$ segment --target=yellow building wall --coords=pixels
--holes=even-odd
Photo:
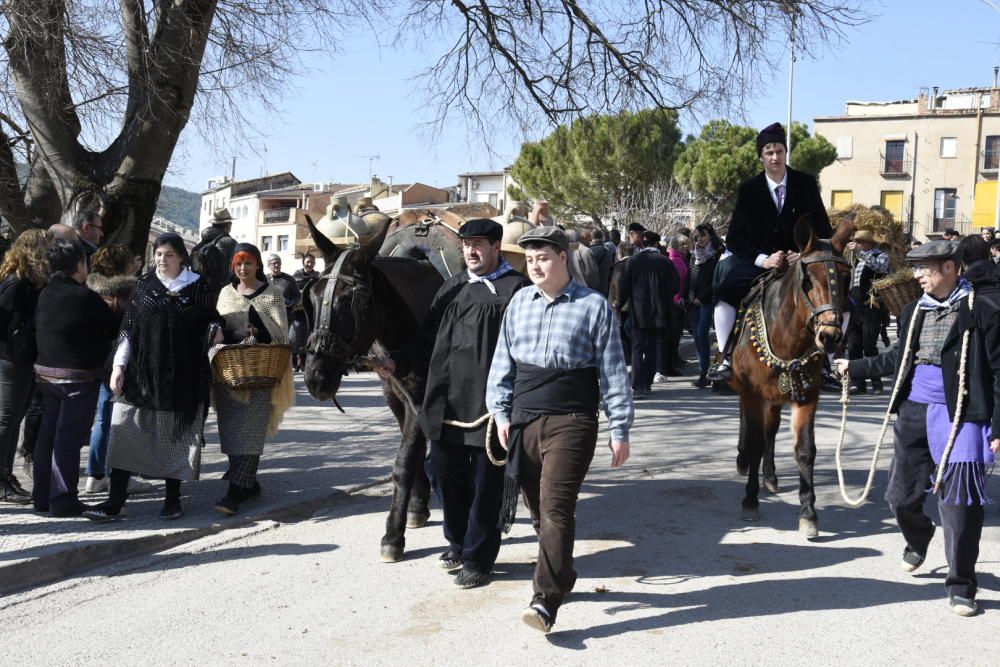
[[[895,221],[901,221],[903,216],[903,209],[904,193],[901,191],[882,191],[880,205],[892,214]]]
[[[849,190],[835,190],[831,192],[832,196],[830,210],[838,210],[845,209],[851,206],[853,202],[853,191]]]

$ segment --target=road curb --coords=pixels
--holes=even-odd
[[[0,567],[0,596],[18,593],[71,576],[77,576],[92,570],[131,558],[174,548],[184,544],[227,531],[246,528],[260,522],[294,523],[308,519],[321,509],[369,489],[389,483],[392,477],[386,476],[376,480],[310,498],[289,505],[268,509],[257,515],[249,514],[236,520],[221,520],[208,525],[165,534],[156,534],[133,538],[128,537],[63,549],[50,554]]]

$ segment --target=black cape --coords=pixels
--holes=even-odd
[[[428,438],[449,443],[483,447],[485,442],[485,424],[476,430],[468,430],[442,424],[443,420],[473,422],[486,413],[485,400],[487,380],[505,309],[516,291],[530,283],[524,275],[512,270],[492,282],[497,292],[495,296],[484,283],[468,283],[468,275],[465,271],[447,280],[436,294],[423,338],[426,348],[433,341],[426,391],[420,418],[421,427]]]

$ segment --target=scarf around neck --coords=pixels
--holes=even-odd
[[[467,269],[468,279],[468,283],[476,283],[480,282],[484,283],[493,295],[497,295],[496,289],[492,282],[500,277],[513,270],[513,268],[505,259],[501,258],[500,265],[492,272],[482,276],[474,273],[471,269]]]
[[[700,265],[705,263],[718,253],[716,249],[710,242],[703,248],[695,244],[694,249],[694,260],[696,265]]]
[[[931,295],[926,293],[921,296],[918,302],[918,308],[922,310],[931,311],[941,309],[950,309],[957,308],[962,299],[967,297],[972,288],[969,282],[964,278],[959,278],[957,285],[945,301],[940,301]]]

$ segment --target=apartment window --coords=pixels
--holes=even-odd
[[[488,199],[488,203],[495,208],[498,206],[498,193],[490,193]]]
[[[903,213],[904,191],[896,190],[898,191],[882,191],[880,198],[880,205],[891,213],[896,221],[903,220]]]
[[[985,144],[985,148],[983,156],[983,169],[995,171],[1000,169],[1000,136],[996,135],[986,136]]]
[[[853,138],[849,136],[845,137],[838,137],[836,141],[837,159],[851,159],[853,156]]]
[[[269,236],[265,236],[261,238],[261,252],[269,252],[273,250],[272,243],[273,237]]]
[[[957,137],[942,137],[940,143],[940,158],[956,158],[958,153]]]
[[[289,252],[289,235],[279,235],[277,238],[277,252]]]
[[[885,151],[884,158],[883,173],[888,174],[906,174],[905,144],[906,142],[902,140],[885,141]]]
[[[939,188],[935,189],[934,200],[934,231],[942,231],[954,225],[956,214],[957,189],[953,188]]]
[[[853,202],[853,191],[849,190],[833,190],[831,193],[831,209],[838,210],[842,210],[851,206]]]

